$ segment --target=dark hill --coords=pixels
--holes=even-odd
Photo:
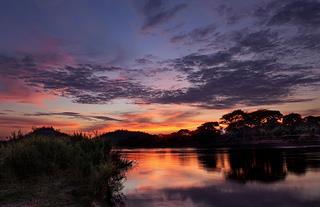
[[[159,138],[157,135],[153,135],[143,132],[136,131],[120,130],[115,130],[117,131],[109,132],[101,135],[96,139],[102,139],[102,140],[110,142],[118,146],[138,147],[139,146],[151,146],[155,144]]]
[[[58,137],[69,137],[69,135],[65,133],[63,133],[57,130],[52,127],[40,127],[42,128],[37,128],[25,135],[24,137],[35,137],[33,136],[53,137],[57,138]]]

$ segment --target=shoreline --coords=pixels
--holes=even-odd
[[[124,147],[119,146],[115,146],[113,150],[132,150],[137,149],[141,150],[146,149],[178,149],[189,149],[187,148],[194,149],[227,149],[231,150],[236,149],[280,149],[301,148],[320,148],[320,140],[315,140],[317,141],[310,142],[280,143],[275,143],[277,142],[271,143],[233,143],[225,144],[227,143],[221,144],[216,144],[205,146],[197,145],[199,146],[184,145],[186,146],[142,146],[132,147],[122,146]]]

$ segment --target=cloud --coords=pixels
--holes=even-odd
[[[320,33],[318,27],[309,27],[309,25],[318,25],[317,7],[317,1],[306,1],[305,6],[299,1],[286,1],[282,2],[270,1],[264,5],[259,5],[258,9],[253,10],[246,15],[246,21],[236,22],[231,25],[223,25],[218,22],[207,22],[205,26],[194,28],[187,32],[178,34],[169,40],[175,44],[183,44],[186,48],[190,42],[200,49],[195,51],[189,48],[180,54],[184,55],[169,59],[161,60],[150,55],[135,59],[134,66],[122,67],[117,67],[111,64],[107,65],[83,64],[66,64],[57,57],[54,62],[48,62],[50,55],[37,56],[32,54],[11,56],[5,55],[0,55],[0,70],[1,80],[6,80],[5,84],[0,84],[0,99],[9,99],[2,94],[8,94],[21,99],[29,99],[24,96],[29,91],[33,91],[66,97],[77,103],[94,104],[101,104],[108,103],[116,99],[125,99],[137,104],[184,104],[209,108],[229,108],[237,106],[254,106],[270,104],[310,101],[315,98],[313,93],[310,97],[297,96],[294,92],[302,88],[318,90],[319,85]],[[143,13],[146,19],[144,28],[151,28],[168,21],[178,12],[187,7],[183,3],[170,7],[160,0],[146,1],[143,9]],[[231,17],[238,10],[226,8]],[[264,11],[262,16],[257,18],[257,11]],[[16,84],[10,84],[20,82],[22,87],[15,88]],[[149,117],[142,117],[141,122],[148,121]],[[286,13],[288,18],[284,19]]]
[[[59,129],[70,132],[79,128],[79,123],[75,122],[68,121],[62,120],[56,120],[52,119],[52,116],[50,119],[29,117],[25,117],[10,115],[1,115],[0,113],[0,140],[11,133],[12,132],[16,130],[21,130],[24,132],[28,132],[31,128],[35,127],[52,126],[53,126]]]
[[[28,131],[29,130],[33,127],[52,126],[65,129],[70,130],[76,129],[80,125],[78,123],[66,121],[61,121],[55,120],[49,119],[51,120],[43,119],[26,117],[14,116],[5,115],[1,115],[0,118],[0,139],[2,135],[3,136],[10,134],[11,131],[14,130],[20,129],[24,131]]]
[[[126,123],[155,124],[160,123],[165,124],[169,123],[186,121],[191,119],[200,114],[198,113],[200,112],[192,111],[166,110],[158,108],[158,109],[159,110],[155,111],[154,110],[140,113],[126,113],[122,114],[123,119]]]
[[[105,74],[107,72],[123,71],[124,69],[111,66],[107,67],[92,65],[66,66],[47,69],[42,69],[38,68],[33,63],[32,68],[20,67],[21,61],[13,59],[11,61],[16,63],[14,69],[16,73],[15,77],[21,79],[31,87],[35,88],[40,91],[52,94],[71,98],[74,102],[90,104],[100,104],[107,103],[115,99],[123,98],[130,100],[134,103],[149,103],[178,104],[182,103],[209,108],[230,108],[239,105],[253,106],[256,105],[307,101],[312,99],[295,98],[292,96],[294,88],[306,86],[310,87],[320,82],[318,74],[312,72],[313,66],[280,63],[277,58],[269,59],[263,59],[243,60],[236,57],[242,54],[243,48],[251,48],[250,51],[259,54],[271,48],[267,46],[261,49],[255,48],[254,42],[242,42],[246,37],[237,38],[236,44],[239,49],[236,52],[231,49],[208,54],[191,54],[169,61],[170,70],[177,71],[185,75],[187,81],[191,83],[190,87],[178,89],[155,89],[144,84],[130,77],[123,79],[112,79]],[[80,114],[65,112],[58,114],[51,114],[51,115],[65,115],[63,116],[86,118]],[[107,121],[111,121],[110,117],[98,116],[95,117],[91,116],[90,119],[98,119]],[[0,70],[6,77],[14,78],[12,73],[5,74],[1,67]],[[40,115],[50,115],[48,114],[37,114]]]
[[[71,122],[67,122],[63,121],[63,122],[51,120],[38,119],[21,117],[11,116],[1,116],[0,119],[0,125],[1,127],[8,126],[13,128],[18,127],[18,128],[22,127],[22,128],[34,126],[54,126],[52,125],[59,127],[64,126],[62,127],[74,126],[78,124],[76,124]]]
[[[198,42],[202,42],[206,41],[211,40],[212,36],[217,35],[217,33],[215,33],[216,29],[216,25],[214,24],[209,24],[208,26],[196,28],[191,31],[187,33],[177,35],[173,36],[170,40],[172,43],[176,43],[183,42],[191,44],[194,43]]]
[[[36,90],[25,85],[27,84],[22,80],[14,78],[9,78],[0,76],[0,100],[3,102],[10,102],[14,101],[20,103],[31,103],[41,105],[45,99],[51,99],[50,95],[46,94],[41,91]]]
[[[306,52],[304,53],[307,53],[308,51],[308,56],[312,58],[309,59],[313,59],[316,61],[319,56],[320,46],[320,32],[318,33],[309,33],[305,32],[305,33],[302,32],[288,41],[288,44],[291,44],[292,46],[301,48],[301,50],[305,50]]]
[[[184,112],[175,112],[175,113],[173,112],[171,117],[170,117],[165,121],[170,123],[173,122],[181,122],[189,120],[191,120],[196,119],[194,118],[200,114],[200,112],[196,111],[186,111]]]
[[[259,6],[257,10],[246,15],[246,24],[242,25],[237,21],[228,29],[222,32],[221,25],[210,24],[210,27],[199,27],[187,33],[178,35],[171,38],[171,42],[184,44],[189,41],[199,46],[203,42],[208,42],[197,53],[193,53],[171,60],[172,69],[186,74],[187,80],[191,83],[190,87],[178,90],[164,91],[161,96],[156,98],[155,102],[165,103],[190,104],[203,107],[218,109],[239,106],[251,106],[312,101],[316,96],[305,98],[294,96],[296,90],[305,87],[313,91],[320,84],[319,67],[319,53],[315,52],[320,48],[318,41],[320,35],[317,27],[319,20],[318,1],[288,1],[280,2],[270,1],[264,6]],[[229,16],[236,16],[234,8],[228,7]],[[263,12],[260,18],[256,16],[258,10]],[[305,28],[309,25],[314,28]],[[299,26],[299,30],[293,29]]]
[[[41,68],[41,65],[26,66],[24,62],[23,63],[24,58],[14,57],[8,57],[0,59],[0,72],[1,76],[6,78],[10,81],[17,80],[23,80],[25,88],[27,86],[31,88],[41,90],[50,94],[72,98],[76,103],[105,103],[117,98],[138,99],[150,95],[149,88],[129,78],[110,78],[107,73],[123,71],[125,69],[119,67],[94,65],[89,64],[72,66],[65,65],[63,66],[54,66],[45,68]]]
[[[186,8],[188,4],[178,4],[174,6],[171,8],[166,8],[166,6],[162,0],[147,0],[146,3],[143,8],[143,13],[145,17],[145,21],[141,29],[144,31],[148,30],[157,26],[165,23],[172,19],[178,12]]]
[[[311,109],[303,111],[302,114],[305,116],[320,116],[320,108],[313,108],[315,109]]]
[[[255,53],[272,51],[275,56],[274,52],[276,52],[279,47],[280,43],[278,32],[270,30],[271,29],[263,29],[261,30],[251,32],[247,30],[241,30],[233,34],[233,40],[236,44],[234,50],[237,46],[239,50],[246,50],[246,52],[250,52]]]
[[[47,117],[54,116],[61,116],[74,118],[79,119],[79,118],[82,119],[92,121],[122,121],[122,120],[114,118],[108,116],[96,115],[84,115],[77,112],[70,112],[66,111],[68,112],[44,112],[28,113],[23,115],[28,116],[49,116]]]
[[[299,0],[297,1],[290,2],[280,8],[279,8],[270,20],[268,24],[272,25],[293,24],[305,27],[319,27],[320,25],[320,2],[315,0]]]
[[[224,108],[231,108],[240,104],[246,106],[251,106],[269,104],[306,101],[311,100],[290,97],[294,88],[306,85],[309,87],[320,82],[320,77],[316,74],[305,74],[306,70],[302,70],[300,67],[281,64],[277,63],[274,59],[260,60],[248,60],[244,61],[234,60],[227,58],[226,61],[220,61],[225,65],[219,66],[207,67],[221,62],[211,62],[209,57],[216,57],[212,54],[207,56],[195,56],[196,59],[192,58],[192,61],[184,61],[183,68],[192,68],[197,65],[197,69],[186,70],[188,80],[194,84],[192,86],[183,90],[167,91],[162,94],[163,95],[154,102],[182,104],[181,103],[195,104],[202,107],[219,109]],[[284,74],[277,74],[280,67],[283,72],[288,71]]]
[[[174,67],[178,70],[188,71],[194,67],[203,68],[216,65],[222,63],[229,62],[232,56],[231,52],[222,51],[224,52],[220,52],[209,54],[192,54],[185,56],[181,58],[178,58],[173,61]]]
[[[138,65],[139,66],[149,65],[154,63],[157,59],[158,58],[150,54],[148,55],[147,55],[141,58],[137,58],[135,61]]]

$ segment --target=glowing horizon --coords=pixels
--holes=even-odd
[[[102,132],[123,129],[148,132],[155,134],[169,133],[181,129],[194,129],[201,124],[208,121],[218,121],[221,116],[236,109],[251,111],[258,109],[267,109],[278,110],[285,114],[295,112],[305,115],[320,115],[320,86],[319,19],[315,10],[320,4],[316,1],[279,2],[271,0],[249,0],[244,3],[235,0],[191,1],[140,0],[134,1],[60,1],[48,1],[28,0],[21,2],[5,0],[0,3],[0,24],[4,29],[0,38],[0,138],[20,129],[25,132],[30,131],[32,127],[52,126],[68,133],[76,131],[91,132],[96,130]]]

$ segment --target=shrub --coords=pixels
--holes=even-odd
[[[2,160],[0,160],[1,169],[6,169],[1,171],[2,177],[9,179],[14,176],[20,180],[24,180],[44,176],[50,176],[56,178],[62,177],[69,181],[72,186],[77,186],[74,190],[74,195],[78,197],[80,194],[82,198],[82,202],[87,203],[95,199],[99,200],[106,203],[111,204],[118,200],[121,196],[120,192],[125,171],[131,166],[131,162],[122,159],[120,155],[112,152],[110,144],[97,140],[91,140],[83,138],[74,140],[68,139],[59,139],[51,137],[45,137],[32,137],[27,139],[23,139],[13,142],[1,147],[1,152]]]

